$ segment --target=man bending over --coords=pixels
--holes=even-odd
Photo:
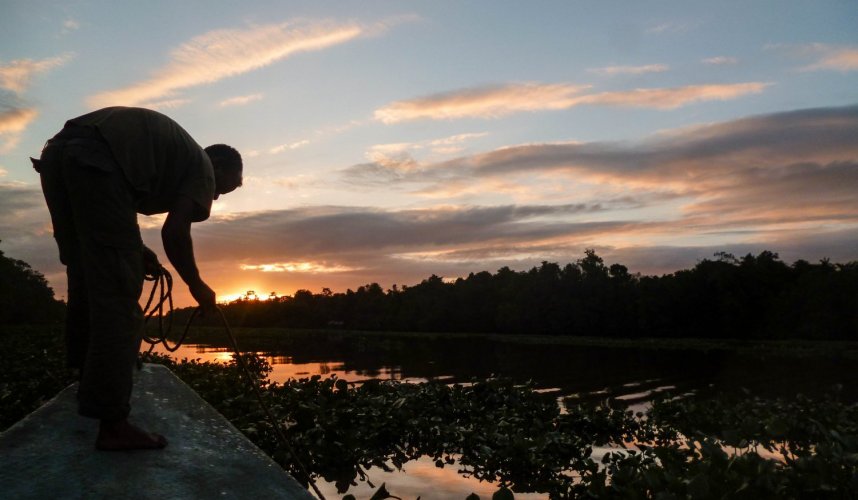
[[[66,267],[68,280],[66,339],[69,368],[80,370],[79,414],[101,420],[95,447],[105,450],[148,449],[164,448],[167,442],[163,436],[142,430],[128,422],[133,371],[142,336],[142,313],[139,302],[144,280],[144,268],[158,266],[156,255],[143,245],[136,216],[168,213],[161,232],[165,252],[203,311],[215,309],[216,293],[202,280],[197,269],[190,232],[191,224],[208,219],[212,201],[242,185],[242,162],[240,154],[228,145],[218,144],[203,149],[175,121],[153,110],[112,106],[67,121],[63,129],[46,143],[39,160],[33,160],[34,168],[40,173],[43,192],[50,212],[61,261]]]

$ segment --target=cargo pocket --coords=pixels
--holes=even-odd
[[[80,236],[92,239],[99,244],[126,249],[142,249],[142,241],[139,230],[133,192],[120,169],[112,160],[109,162],[95,161],[93,156],[84,155],[80,156],[75,148],[71,148],[63,166],[66,184],[74,215],[74,222]]]

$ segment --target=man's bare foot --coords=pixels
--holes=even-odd
[[[147,432],[129,423],[126,418],[117,422],[111,422],[101,421],[99,432],[96,442],[96,448],[100,450],[110,451],[144,449],[163,449],[167,444],[167,440],[160,434]]]

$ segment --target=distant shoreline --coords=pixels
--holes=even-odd
[[[689,338],[609,338],[590,336],[565,336],[487,333],[413,332],[325,329],[309,328],[242,327],[233,329],[239,339],[268,340],[288,338],[295,340],[316,336],[323,336],[327,339],[340,339],[365,337],[433,340],[480,339],[492,342],[538,345],[553,345],[663,350],[728,351],[747,354],[762,353],[790,356],[829,355],[858,359],[858,341],[797,339],[791,340],[756,340]],[[192,327],[185,342],[200,343],[227,341],[221,327]],[[179,336],[182,328],[174,325],[173,336]]]

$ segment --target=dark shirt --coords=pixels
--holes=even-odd
[[[99,132],[136,194],[136,208],[139,213],[149,215],[168,212],[181,194],[190,198],[197,207],[193,219],[195,223],[209,218],[215,188],[213,167],[207,154],[182,127],[165,115],[148,109],[123,107],[108,107],[68,120],[66,125],[93,128]]]

